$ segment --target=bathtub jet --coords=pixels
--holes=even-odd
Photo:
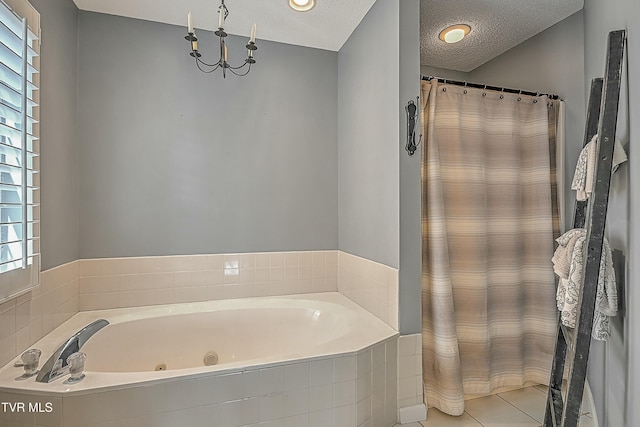
[[[67,359],[71,354],[78,352],[90,337],[110,323],[104,319],[99,319],[86,326],[66,340],[50,357],[39,372],[36,378],[36,382],[49,383],[62,376],[69,373],[69,369]]]

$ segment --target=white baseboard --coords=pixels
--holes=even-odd
[[[399,409],[400,417],[400,424],[407,424],[421,421],[425,421],[427,418],[427,406],[424,403],[404,408]]]

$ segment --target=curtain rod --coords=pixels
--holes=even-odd
[[[464,86],[475,88],[486,89],[497,91],[501,91],[511,93],[528,95],[535,96],[541,96],[546,95],[549,99],[556,100],[561,100],[559,96],[555,94],[548,94],[536,92],[527,91],[518,89],[513,89],[507,88],[468,82],[448,79],[432,76],[427,76],[421,75],[421,80],[430,81],[435,79],[440,82],[447,84],[459,85]]]

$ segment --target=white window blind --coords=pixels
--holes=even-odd
[[[39,281],[40,260],[39,256],[40,216],[39,191],[39,52],[39,15],[26,0],[0,0],[0,301],[14,296],[37,285]]]

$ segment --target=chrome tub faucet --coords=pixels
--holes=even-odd
[[[104,319],[99,319],[86,326],[72,336],[56,350],[41,368],[36,378],[36,382],[48,383],[68,373],[69,369],[67,359],[70,355],[79,351],[89,338],[105,326],[109,325],[108,321]]]

